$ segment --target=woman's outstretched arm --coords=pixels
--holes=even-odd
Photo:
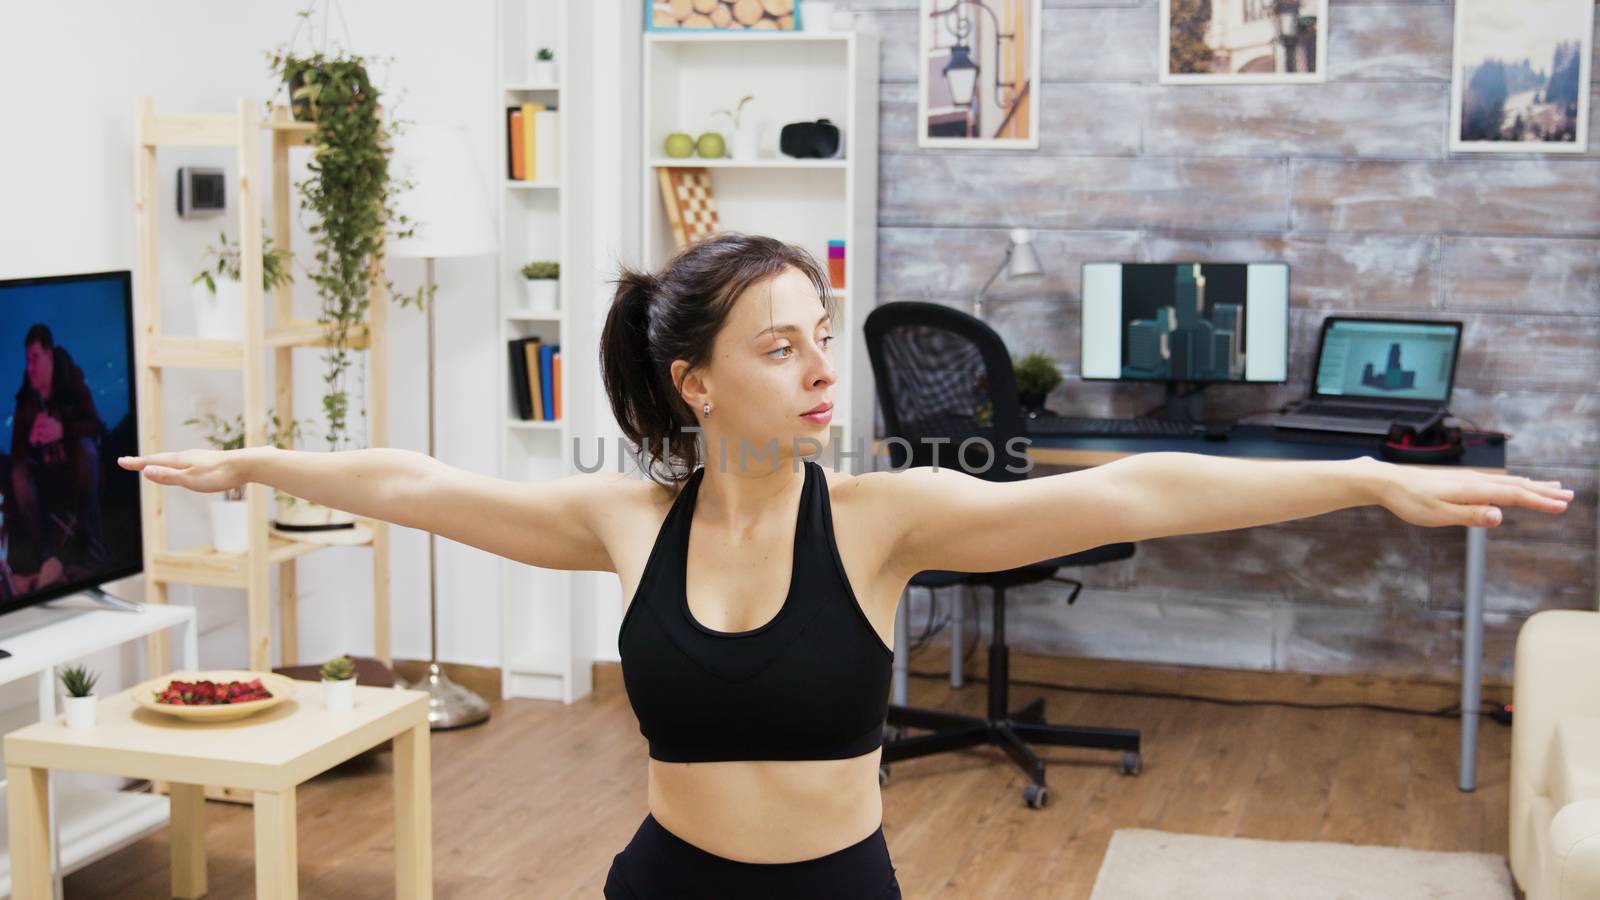
[[[632,480],[623,475],[582,474],[536,483],[508,481],[454,468],[420,452],[394,448],[373,448],[332,452],[310,452],[263,446],[226,451],[195,449],[119,458],[119,464],[156,482],[212,493],[254,482],[343,511],[433,533],[526,564],[548,568],[615,571],[593,520]]]
[[[892,533],[890,565],[903,574],[926,570],[997,571],[1113,543],[1237,529],[1303,518],[1357,506],[1382,505],[1406,521],[1423,526],[1462,525],[1492,527],[1500,522],[1498,507],[1514,505],[1547,512],[1562,512],[1572,494],[1555,483],[1439,466],[1401,466],[1366,457],[1339,461],[1248,460],[1182,452],[1149,452],[1079,471],[1009,482],[991,482],[954,469],[921,468],[862,476],[864,489],[870,480],[879,508],[887,511],[880,525]]]

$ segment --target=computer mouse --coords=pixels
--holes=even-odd
[[[1232,423],[1223,421],[1205,422],[1204,439],[1212,441],[1221,441],[1229,439],[1229,434],[1233,427]]]

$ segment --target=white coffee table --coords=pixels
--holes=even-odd
[[[296,681],[295,697],[250,718],[226,723],[192,723],[141,708],[132,700],[131,688],[100,701],[95,727],[80,731],[68,729],[60,716],[8,733],[4,739],[14,899],[49,900],[52,892],[48,823],[50,770],[67,770],[170,782],[171,788],[171,864],[173,897],[196,898],[206,894],[204,789],[207,784],[254,791],[257,898],[297,897],[296,786],[392,737],[396,831],[396,895],[404,900],[431,899],[431,809],[428,700],[426,692],[357,685],[354,710],[335,713],[324,708],[320,685]]]

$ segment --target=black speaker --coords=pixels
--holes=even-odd
[[[800,122],[783,125],[780,134],[780,150],[784,155],[795,158],[839,158],[844,154],[840,129],[824,118],[811,122]]]

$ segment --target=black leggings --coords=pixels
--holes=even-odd
[[[817,858],[787,863],[750,863],[717,856],[669,832],[648,813],[627,846],[615,856],[602,890],[605,900],[748,900],[901,900],[901,892],[881,828],[853,845]]]

